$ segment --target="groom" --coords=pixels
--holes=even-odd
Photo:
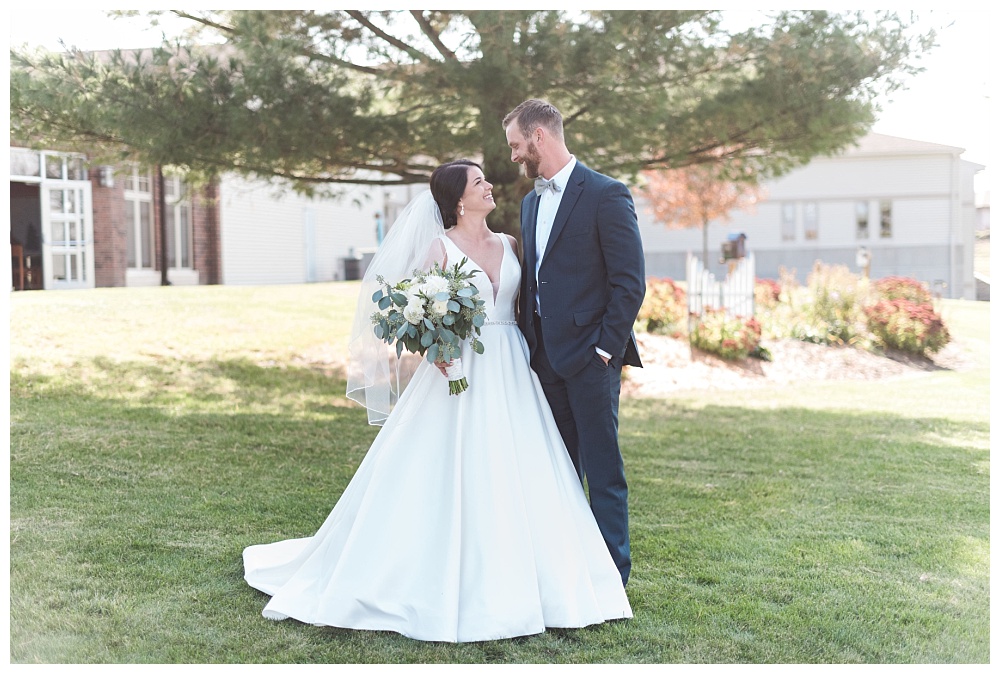
[[[641,367],[632,328],[645,294],[644,256],[632,197],[626,186],[579,163],[565,145],[561,112],[545,101],[531,98],[518,106],[502,120],[513,161],[524,166],[526,177],[536,179],[536,188],[521,201],[521,225],[524,260],[519,301],[519,326],[529,346],[532,368],[536,371],[581,482],[586,478],[592,511],[625,585],[631,568],[628,525],[627,486],[618,440],[618,410],[622,364]]]

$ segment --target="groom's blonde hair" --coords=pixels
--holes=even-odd
[[[526,140],[536,128],[542,127],[559,140],[564,140],[562,115],[556,107],[546,101],[539,99],[529,99],[520,104],[504,117],[501,127],[505,129],[516,120],[518,129]]]

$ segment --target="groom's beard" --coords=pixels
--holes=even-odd
[[[532,179],[539,177],[539,166],[541,158],[534,143],[532,141],[527,147],[522,164],[527,178]]]

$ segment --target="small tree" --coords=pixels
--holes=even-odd
[[[713,220],[729,221],[731,211],[750,208],[763,197],[764,191],[747,173],[731,163],[716,162],[695,165],[684,168],[645,172],[647,183],[643,189],[650,201],[655,219],[671,229],[701,228],[703,261],[707,269],[708,261],[708,223]]]

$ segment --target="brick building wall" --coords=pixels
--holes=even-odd
[[[100,186],[99,171],[96,167],[91,172],[95,262],[95,286],[100,287],[122,287],[127,285],[128,253],[127,249],[125,185],[124,172],[116,172],[113,188]],[[191,191],[191,214],[194,269],[199,271],[199,284],[219,284],[221,265],[219,239],[217,185],[211,185]],[[161,269],[160,260],[161,243],[160,234],[159,185],[154,173],[152,184],[152,207],[154,240],[153,267],[158,273]]]
[[[122,287],[126,285],[127,252],[126,247],[126,217],[124,193],[124,182],[120,176],[115,176],[114,187],[101,187],[98,170],[91,170],[93,222],[95,277],[95,286],[100,287]]]

